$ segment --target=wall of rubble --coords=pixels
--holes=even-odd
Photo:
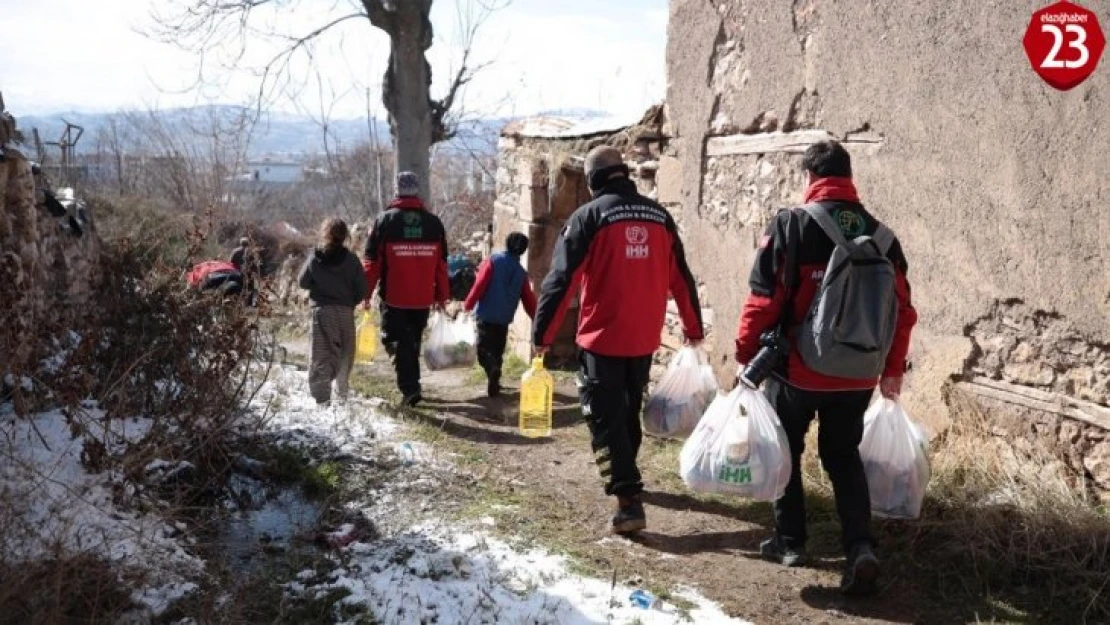
[[[49,343],[45,339],[66,328],[88,308],[98,274],[100,244],[91,215],[85,214],[86,220],[78,237],[65,218],[54,217],[46,208],[44,191],[49,182],[35,174],[14,118],[4,112],[0,99],[0,226],[0,321],[0,380],[6,379],[10,387],[14,377],[35,373],[37,360]]]
[[[1110,335],[1110,193],[1102,147],[1110,143],[1110,73],[1098,71],[1083,85],[1067,93],[1052,90],[1031,71],[1019,42],[1032,13],[1045,3],[1031,0],[1003,3],[866,3],[845,7],[822,0],[733,2],[722,0],[672,0],[668,49],[668,151],[660,161],[659,194],[682,212],[691,248],[729,251],[694,259],[695,271],[707,283],[709,303],[728,327],[714,338],[721,374],[731,374],[728,345],[744,298],[754,243],[777,208],[799,203],[804,184],[799,158],[805,147],[826,136],[844,141],[853,155],[856,181],[866,205],[897,232],[908,254],[915,306],[921,315],[911,352],[914,364],[905,398],[912,413],[939,429],[950,419],[944,389],[953,381],[1013,386],[994,390],[996,404],[1029,410],[1023,388],[1050,398],[1056,404],[1078,401],[1105,408],[1110,380],[1105,358]],[[1110,8],[1091,5],[1105,24],[1110,22]],[[1071,418],[1042,412],[1047,423]]]

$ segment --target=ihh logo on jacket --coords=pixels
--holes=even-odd
[[[649,236],[648,231],[645,227],[636,225],[626,226],[625,234],[628,244],[626,247],[626,257],[630,259],[647,259],[650,254],[647,242]]]

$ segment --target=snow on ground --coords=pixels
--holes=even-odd
[[[356,542],[342,550],[344,563],[340,568],[320,574],[307,570],[286,586],[291,595],[322,596],[338,588],[351,592],[343,603],[367,607],[378,621],[394,624],[434,622],[443,625],[467,623],[544,624],[640,623],[649,625],[692,622],[702,624],[744,623],[726,616],[716,605],[689,588],[674,593],[682,607],[666,603],[650,611],[633,607],[629,599],[634,587],[575,574],[566,558],[538,548],[518,548],[490,534],[493,518],[481,519],[472,524],[450,523],[434,517],[434,506],[425,512],[423,521],[390,530],[385,537],[369,543]],[[305,375],[287,369],[278,373],[258,401],[265,405],[273,397],[282,397],[280,410],[269,423],[278,430],[330,437],[342,448],[369,452],[364,437],[373,432],[377,453],[390,449],[407,468],[394,482],[359,506],[382,528],[390,527],[397,506],[420,505],[414,493],[434,489],[445,462],[427,446],[403,440],[404,426],[367,403],[355,400],[340,408],[317,409],[306,391]]]
[[[683,606],[668,602],[649,610],[634,607],[629,600],[634,588],[572,573],[567,559],[541,549],[519,550],[481,531],[472,531],[456,526],[430,522],[411,527],[409,531],[372,544],[355,544],[348,549],[348,563],[314,584],[312,572],[288,586],[294,591],[317,594],[340,588],[352,592],[343,603],[367,606],[378,621],[400,624],[417,624],[432,622],[448,625],[459,623],[580,625],[598,623],[640,623],[644,625],[683,623],[713,624],[744,623],[724,615],[718,607],[691,589],[675,592]]]
[[[182,596],[196,587],[192,580],[203,572],[203,562],[186,551],[182,531],[153,515],[140,515],[114,504],[113,492],[125,487],[121,476],[115,472],[89,473],[80,461],[87,437],[104,443],[110,451],[128,440],[136,440],[147,432],[151,423],[143,419],[114,420],[104,425],[103,414],[93,403],[86,403],[84,409],[75,412],[70,421],[84,425],[89,433],[74,438],[65,415],[58,409],[28,418],[17,418],[0,405],[6,440],[0,442],[0,502],[8,509],[3,536],[3,552],[13,563],[24,562],[55,555],[72,556],[84,553],[96,555],[119,567],[121,573],[138,574],[141,581],[132,598],[155,613],[161,612],[174,598]]]

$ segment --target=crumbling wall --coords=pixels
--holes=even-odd
[[[1105,175],[1104,146],[1110,144],[1110,74],[1099,70],[1083,85],[1065,94],[1048,87],[1030,68],[1017,37],[1041,3],[1030,0],[1007,3],[859,3],[846,8],[826,0],[772,1],[672,0],[668,47],[670,151],[661,158],[659,195],[671,199],[682,214],[690,247],[715,251],[693,259],[695,272],[707,284],[708,303],[727,327],[714,338],[721,375],[731,377],[730,343],[746,291],[754,243],[777,207],[799,204],[804,186],[799,159],[806,146],[826,136],[844,141],[853,155],[854,176],[865,205],[898,233],[909,260],[914,302],[921,316],[910,351],[914,365],[904,397],[911,413],[940,430],[950,417],[943,390],[951,381],[978,377],[1047,394],[1056,402],[1079,401],[1104,407],[1107,402],[1103,369],[1110,328],[1110,182]],[[1024,301],[1021,313],[995,306],[1006,299]],[[1110,8],[1091,6],[1107,24]]]
[[[8,386],[13,385],[11,376],[33,373],[36,368],[34,360],[49,344],[44,340],[64,328],[87,310],[98,277],[100,244],[93,222],[88,220],[80,234],[76,234],[65,221],[52,216],[46,208],[43,190],[49,184],[41,175],[36,176],[14,119],[4,111],[0,98],[0,247],[0,352],[0,380],[7,378]]]

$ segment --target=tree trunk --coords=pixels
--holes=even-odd
[[[433,136],[433,122],[431,108],[431,70],[424,53],[432,44],[432,27],[429,16],[433,0],[405,0],[389,4],[389,9],[380,5],[369,11],[372,23],[389,34],[391,41],[391,54],[383,85],[383,102],[388,112],[395,150],[395,172],[412,171],[419,177],[422,199],[430,201],[430,178],[429,153]],[[378,4],[382,0],[365,0],[367,5]]]

